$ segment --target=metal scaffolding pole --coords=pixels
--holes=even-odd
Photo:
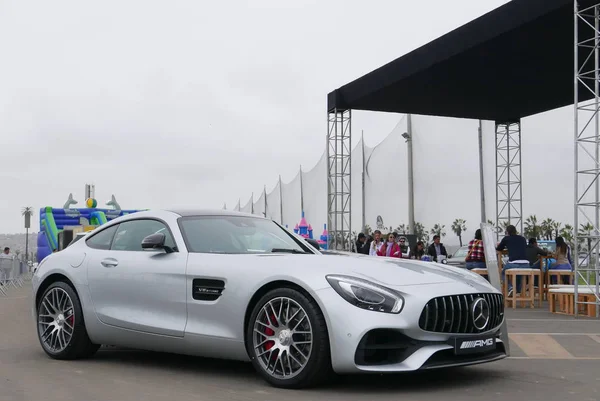
[[[574,0],[574,153],[575,163],[574,182],[574,245],[573,258],[575,275],[574,288],[575,315],[579,314],[581,308],[590,305],[595,305],[596,317],[600,315],[600,270],[599,266],[600,244],[600,189],[599,185],[600,167],[600,76],[599,72],[600,14],[600,2],[580,9],[578,0]]]
[[[328,228],[329,234],[328,249],[345,250],[350,251],[352,242],[351,233],[351,110],[344,110],[334,109],[329,111],[328,118],[327,150],[328,166]]]
[[[485,195],[484,180],[483,157],[483,150],[482,127],[482,120],[479,120],[478,134],[479,156],[479,164],[480,186],[480,195],[481,207],[480,205],[481,221],[483,223],[487,223],[486,216]]]
[[[495,122],[496,132],[495,136],[496,144],[496,225],[498,228],[498,236],[503,233],[506,225],[514,225],[521,234],[523,233],[522,204],[522,192],[521,145],[521,127],[520,121],[502,122]]]

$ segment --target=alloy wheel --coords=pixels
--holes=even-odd
[[[55,287],[46,293],[43,298],[38,309],[38,330],[42,344],[48,350],[53,353],[59,353],[65,350],[70,343],[74,333],[75,321],[73,302],[67,292],[63,289],[59,287]]]
[[[253,345],[256,357],[265,371],[272,376],[281,379],[289,379],[299,374],[306,366],[310,358],[313,346],[313,333],[309,317],[303,307],[292,298],[284,297],[278,297],[268,301],[259,312],[254,323],[253,338]]]

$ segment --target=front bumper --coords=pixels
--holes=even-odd
[[[427,285],[420,289],[411,288],[411,294],[403,293],[405,300],[404,308],[400,314],[389,314],[363,310],[348,303],[332,289],[319,290],[319,296],[329,328],[332,366],[337,373],[377,372],[381,373],[411,371],[456,366],[462,366],[490,362],[507,357],[507,348],[500,338],[500,325],[487,332],[475,334],[455,334],[423,331],[419,326],[419,318],[424,307],[430,299],[438,296],[468,293],[473,292],[463,286],[444,283],[439,285]],[[462,349],[455,343],[466,341],[485,342],[485,347],[465,347],[473,349]]]

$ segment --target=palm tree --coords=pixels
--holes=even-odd
[[[570,224],[565,224],[565,225],[560,231],[560,236],[568,243],[572,246],[574,237],[573,234],[573,228]]]
[[[580,224],[580,227],[578,235],[580,236],[584,236],[588,237],[587,240],[587,247],[586,252],[591,252],[591,247],[592,240],[589,236],[593,235],[594,227],[591,223],[586,223],[588,224]]]
[[[396,230],[399,234],[406,235],[408,232],[408,226],[404,224],[400,224],[396,229]]]
[[[461,247],[463,246],[462,239],[462,233],[466,231],[467,229],[466,225],[466,221],[463,219],[456,219],[452,224],[451,228],[454,233],[458,236],[460,245]]]
[[[542,221],[540,229],[541,233],[546,240],[551,240],[553,239],[554,227],[554,220],[550,218],[548,218]]]
[[[28,261],[29,251],[28,247],[29,235],[28,231],[29,232],[31,216],[33,215],[33,207],[23,207],[21,212],[23,217],[24,217],[25,222],[26,234],[26,243],[25,256],[26,262]]]
[[[491,225],[493,229],[496,234],[499,234],[504,231],[503,229],[497,226],[496,225],[492,220],[487,220],[487,224]]]
[[[541,228],[538,224],[537,216],[535,215],[531,215],[526,219],[525,224],[525,228],[524,233],[526,237],[540,239],[541,233]]]
[[[435,224],[431,230],[430,231],[431,234],[440,236],[440,238],[442,238],[446,235],[445,230],[445,225]]]
[[[558,237],[561,230],[562,223],[555,221],[552,225],[552,229],[554,234],[554,238]]]
[[[429,240],[429,236],[423,224],[418,222],[415,222],[415,229],[414,231],[418,241],[422,241],[427,244]],[[407,229],[409,228],[408,226]]]

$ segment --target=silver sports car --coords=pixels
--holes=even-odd
[[[505,358],[507,353],[499,334],[505,315],[502,295],[480,276],[465,270],[426,262],[319,251],[273,221],[252,215],[220,210],[216,211],[146,211],[123,216],[97,228],[83,239],[43,260],[33,276],[34,308],[38,337],[44,351],[54,359],[72,359],[90,357],[103,345],[249,361],[266,381],[277,387],[298,388],[316,385],[333,373],[396,372],[484,363]]]

